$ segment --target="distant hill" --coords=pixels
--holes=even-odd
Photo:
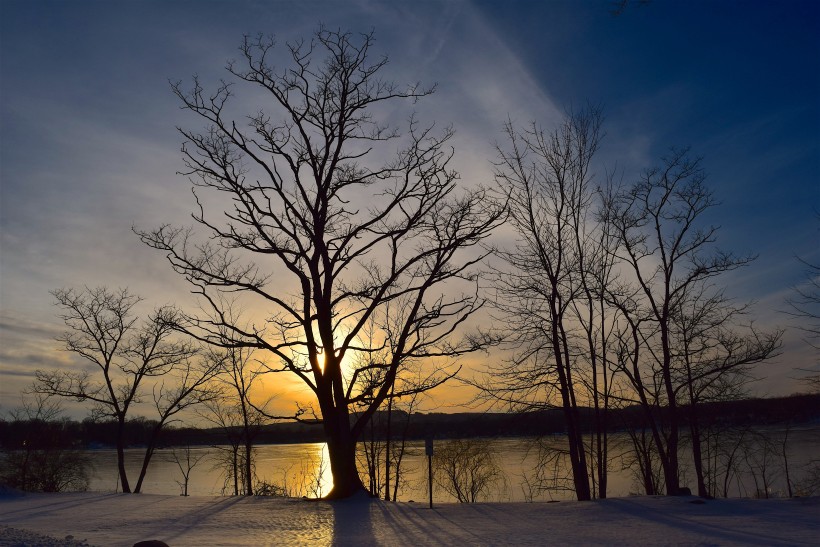
[[[417,413],[409,417],[401,411],[392,412],[393,436],[398,436],[406,428],[407,439],[441,438],[510,437],[557,435],[565,433],[562,409],[550,408],[526,413]],[[781,424],[799,425],[820,424],[820,394],[804,394],[787,397],[751,399],[705,403],[698,406],[698,415],[704,424],[719,424],[725,426],[763,426]],[[113,437],[114,423],[63,420],[49,424],[0,421],[0,448],[14,448],[23,436],[23,431],[32,427],[42,427],[52,435],[58,429],[60,435],[71,440],[74,445],[83,447],[102,446]],[[255,444],[274,444],[320,442],[324,440],[321,425],[287,422],[265,425],[255,439]],[[227,444],[226,431],[215,428],[168,428],[162,435],[161,443],[166,446]],[[607,421],[610,431],[624,430],[628,427],[640,427],[644,418],[642,409],[636,405],[620,409],[611,410]],[[144,444],[153,421],[138,419],[129,422],[127,435],[131,446]],[[373,431],[376,437],[384,436],[385,413],[376,413]],[[593,421],[593,409],[583,408],[579,411],[586,428],[590,428]],[[681,407],[685,417],[687,407]]]
[[[563,410],[556,408],[524,413],[420,413],[411,415],[406,438],[417,440],[428,438],[516,437],[564,434]],[[703,420],[724,425],[747,426],[760,426],[778,424],[803,424],[820,423],[820,393],[777,398],[762,398],[699,404],[698,411]],[[320,442],[324,440],[321,425],[298,423],[278,423],[265,426],[256,439],[257,444]],[[643,419],[643,411],[638,405],[610,411],[608,422],[611,431],[622,430],[630,426],[639,426]],[[216,430],[183,429],[174,431],[175,436],[186,439],[192,444],[215,444],[204,440],[218,438],[221,433]],[[408,416],[400,411],[394,411],[392,417],[394,437],[403,429]],[[593,409],[581,408],[582,421],[590,432],[593,421]],[[375,429],[377,437],[384,434],[385,413],[378,413],[374,420],[383,427]]]

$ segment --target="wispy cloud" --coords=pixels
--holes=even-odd
[[[465,184],[493,184],[491,163],[501,126],[509,118],[522,125],[534,120],[549,128],[562,115],[568,95],[576,107],[588,99],[604,103],[608,121],[600,165],[619,169],[630,181],[671,145],[692,145],[695,153],[704,155],[723,206],[716,214],[730,247],[762,253],[757,264],[727,277],[737,297],[757,297],[769,324],[779,321],[772,313],[786,288],[799,279],[800,265],[790,257],[811,252],[817,239],[811,207],[817,205],[817,78],[809,71],[792,73],[819,39],[804,32],[805,22],[788,19],[788,10],[770,8],[783,21],[765,38],[738,24],[684,47],[659,38],[671,19],[683,30],[720,27],[720,13],[706,21],[683,6],[664,4],[617,21],[587,5],[476,3],[456,1],[402,3],[362,0],[351,2],[273,2],[202,3],[192,12],[188,3],[67,3],[54,6],[53,18],[41,18],[41,1],[4,4],[1,116],[3,131],[0,196],[0,304],[0,366],[4,395],[33,367],[67,359],[65,353],[52,350],[54,335],[62,328],[48,290],[63,286],[127,286],[148,299],[147,307],[170,302],[192,305],[188,285],[170,270],[162,255],[143,246],[131,230],[165,223],[189,224],[193,204],[187,180],[175,173],[181,169],[177,125],[196,128],[200,122],[181,109],[166,80],[187,80],[195,73],[211,85],[225,76],[225,60],[237,57],[242,34],[260,31],[276,34],[281,43],[308,35],[321,22],[333,28],[376,32],[376,53],[390,56],[386,74],[400,83],[437,83],[437,93],[414,106],[422,121],[455,126],[455,164]],[[727,47],[743,48],[742,37],[760,54],[758,60],[738,56],[729,69],[715,61]],[[784,89],[751,76],[773,72],[800,86]],[[258,107],[244,95],[235,103],[239,118]],[[404,121],[407,110],[379,112],[389,119]],[[749,19],[767,18],[750,7]],[[793,42],[775,40],[791,31]],[[779,58],[777,67],[761,64]]]

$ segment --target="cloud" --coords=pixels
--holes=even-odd
[[[689,61],[687,74],[679,73],[672,57],[662,70],[639,63],[664,57],[663,43],[651,51],[631,34],[630,19],[588,18],[587,8],[576,14],[571,6],[545,6],[534,23],[530,9],[513,14],[508,7],[480,8],[462,1],[405,3],[361,0],[354,2],[266,2],[220,3],[78,4],[55,6],[51,17],[43,19],[41,1],[4,5],[3,50],[13,43],[15,54],[4,56],[0,112],[3,131],[0,196],[0,288],[3,391],[30,368],[67,357],[50,346],[61,326],[48,291],[61,286],[127,286],[148,299],[147,306],[174,302],[191,306],[188,284],[170,269],[162,254],[143,246],[130,228],[150,228],[165,222],[188,225],[193,204],[188,181],[175,173],[182,168],[176,126],[199,128],[202,122],[180,108],[166,81],[198,75],[209,85],[226,76],[225,61],[235,56],[243,33],[276,33],[280,43],[309,35],[321,20],[327,27],[376,32],[375,55],[388,54],[387,76],[401,83],[437,83],[437,92],[414,106],[423,122],[455,125],[456,166],[465,185],[493,184],[491,163],[502,124],[509,118],[520,125],[536,120],[548,130],[561,116],[565,106],[555,98],[599,93],[609,116],[600,165],[620,168],[629,182],[644,168],[656,164],[660,149],[689,143],[706,156],[725,204],[716,215],[740,227],[726,227],[732,249],[739,242],[763,247],[761,261],[726,278],[740,297],[757,296],[773,309],[783,287],[794,282],[797,265],[788,264],[786,255],[812,250],[817,239],[789,214],[796,199],[807,211],[818,190],[812,179],[792,178],[792,166],[817,157],[816,123],[800,141],[768,138],[812,117],[817,108],[791,104],[785,94],[779,103],[754,103],[755,118],[724,115],[708,103],[712,92],[721,92],[721,105],[752,90],[737,89],[731,80],[690,82],[685,76],[710,59],[689,48],[679,48]],[[731,208],[752,203],[763,210],[776,200],[783,207],[779,216]],[[255,110],[257,94],[247,93],[235,104],[239,117]],[[409,109],[380,110],[385,119],[404,121]],[[500,25],[492,16],[496,8],[514,27]],[[561,27],[546,16],[556,11],[568,24]],[[800,192],[781,191],[800,180]]]

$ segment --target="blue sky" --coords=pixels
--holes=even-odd
[[[206,82],[217,82],[245,33],[272,33],[282,41],[308,35],[319,23],[360,32],[375,28],[378,51],[390,56],[389,74],[399,82],[438,83],[438,92],[418,105],[420,118],[456,127],[457,164],[465,182],[491,183],[492,146],[508,116],[521,124],[535,119],[548,128],[566,108],[591,101],[605,106],[606,134],[599,160],[633,178],[674,146],[689,146],[702,160],[721,205],[708,218],[721,226],[720,247],[760,255],[754,265],[725,279],[734,297],[756,300],[755,316],[759,325],[788,325],[783,301],[804,275],[796,256],[819,262],[820,156],[820,2],[689,2],[656,0],[647,5],[632,4],[615,18],[609,1],[346,2],[82,1],[1,0],[0,5],[0,230],[0,406],[14,407],[34,368],[71,364],[52,339],[62,329],[48,291],[61,286],[128,286],[147,299],[146,306],[187,301],[187,286],[170,271],[162,256],[142,246],[130,228],[155,226],[163,222],[187,222],[192,203],[186,180],[175,174],[181,167],[177,125],[197,127],[180,109],[167,84],[197,74]],[[796,390],[794,367],[816,365],[818,357],[792,332],[762,391],[780,394]]]

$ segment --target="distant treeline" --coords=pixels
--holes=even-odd
[[[408,439],[441,438],[512,437],[552,435],[564,433],[564,421],[561,409],[548,409],[526,413],[419,413],[411,415],[407,435]],[[820,422],[820,394],[803,394],[780,398],[751,399],[706,403],[698,405],[699,418],[710,423],[728,426],[800,425]],[[77,448],[107,448],[115,434],[116,422],[84,420],[80,422],[65,419],[51,422],[0,420],[0,449],[11,450],[21,448],[25,439],[32,439],[32,428],[37,430],[34,439],[50,446],[58,445]],[[322,428],[318,425],[302,423],[277,423],[263,427],[256,440],[256,444],[276,444],[314,442],[324,442]],[[161,446],[219,445],[228,443],[228,434],[224,429],[212,428],[169,427],[162,433]],[[609,410],[608,430],[612,432],[643,426],[645,421],[644,411],[637,406]],[[129,446],[145,445],[155,422],[141,418],[128,421],[126,425],[126,437]],[[581,408],[581,419],[588,432],[592,430],[593,410]],[[404,423],[408,416],[400,411],[393,411],[393,423]],[[385,419],[376,420],[383,424]]]

